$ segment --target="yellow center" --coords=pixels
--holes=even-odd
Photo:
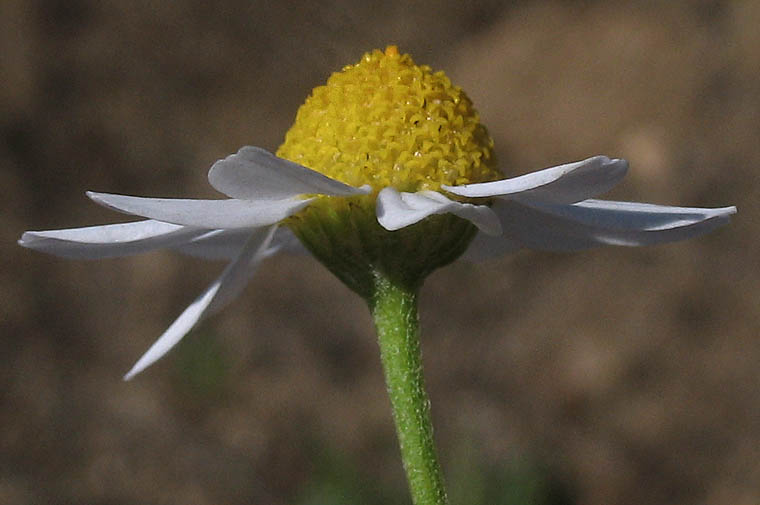
[[[396,46],[388,46],[384,53],[378,50],[365,54],[360,62],[333,74],[324,86],[316,87],[298,111],[296,119],[277,152],[280,156],[353,186],[370,185],[376,190],[391,186],[401,191],[438,190],[441,184],[457,185],[495,180],[503,177],[495,166],[492,153],[493,143],[470,100],[460,88],[453,85],[443,72],[434,72],[427,66],[417,66],[408,54],[400,55]]]

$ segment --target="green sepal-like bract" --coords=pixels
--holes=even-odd
[[[374,294],[376,276],[380,275],[407,289],[416,290],[431,272],[456,260],[465,251],[478,229],[467,221],[451,214],[433,215],[411,226],[395,231],[388,231],[378,224],[375,213],[374,196],[368,195],[346,199],[324,199],[289,219],[288,225],[313,255],[350,288],[371,303]]]

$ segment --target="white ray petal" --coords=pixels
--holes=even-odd
[[[377,198],[377,215],[378,221],[386,230],[394,231],[416,223],[429,216],[435,214],[451,213],[457,216],[470,221],[486,234],[497,235],[501,233],[501,228],[498,220],[489,207],[458,202],[450,199],[439,193],[432,191],[423,191],[415,193],[399,192],[393,188],[387,187],[380,191]]]
[[[172,249],[184,254],[200,258],[214,260],[231,260],[238,256],[250,235],[250,229],[233,229],[231,230],[213,230],[174,247]],[[268,249],[264,252],[267,257],[279,252],[294,253],[302,254],[307,252],[291,231],[281,226],[275,234]]]
[[[241,292],[248,282],[255,271],[271,241],[276,226],[255,230],[237,258],[227,266],[221,275],[194,301],[183,312],[138,361],[124,377],[124,380],[129,380],[162,357],[170,350],[201,320],[221,309]]]
[[[283,227],[279,227],[272,241],[272,247],[283,253],[300,255],[305,254],[310,254],[309,252],[297,237],[293,233],[290,229]]]
[[[278,157],[267,151],[257,147],[247,146],[242,148],[236,153],[218,161],[211,167],[208,176],[209,182],[214,188],[232,198],[247,200],[256,200],[260,199],[277,200],[289,198],[303,194],[320,194],[336,196],[350,196],[370,193],[370,187],[355,188],[298,164]]]
[[[18,242],[20,246],[63,257],[77,259],[94,259],[126,256],[178,245],[206,233],[202,230],[153,220],[68,229],[25,232]]]
[[[228,230],[220,229],[208,231],[204,234],[182,244],[172,247],[172,249],[183,254],[199,258],[215,260],[231,260],[235,258],[239,255],[250,236],[251,230],[243,228],[241,229],[232,229]]]
[[[728,222],[729,216],[736,211],[733,207],[714,209],[672,207],[622,202],[592,201],[566,205],[534,203],[529,205],[519,202],[496,202],[493,208],[500,219],[506,236],[528,248],[555,251],[575,251],[604,245],[639,246],[670,242],[691,238],[708,232]]]
[[[727,217],[736,213],[736,207],[710,208],[703,208],[668,206],[645,203],[601,200],[590,199],[570,205],[557,205],[535,204],[546,209],[556,215],[564,216],[593,226],[622,229],[649,231],[655,231],[683,227],[714,218],[721,217]],[[530,205],[530,202],[522,202]]]
[[[87,192],[87,196],[98,203],[118,211],[171,223],[210,229],[233,228],[252,228],[273,225],[304,208],[310,203],[311,199],[295,199],[248,201],[234,199],[214,200],[150,198],[91,192]]]
[[[490,182],[457,186],[441,186],[447,191],[464,197],[499,197],[507,199],[519,199],[526,198],[555,203],[574,203],[604,193],[613,187],[624,177],[628,167],[627,160],[611,159],[605,156],[596,156],[585,160],[548,168],[517,177]]]
[[[511,254],[521,249],[522,245],[504,234],[497,236],[487,235],[483,233],[477,233],[477,234],[461,257],[462,260],[476,263],[494,258]]]

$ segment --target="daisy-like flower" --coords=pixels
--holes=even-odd
[[[90,199],[115,210],[148,219],[136,222],[62,230],[25,232],[20,245],[70,258],[96,258],[120,256],[166,248],[201,257],[229,259],[226,269],[176,320],[124,377],[128,380],[166,354],[201,320],[220,309],[241,292],[263,259],[281,250],[297,247],[298,242],[368,303],[378,334],[380,353],[412,498],[415,505],[446,505],[447,499],[432,437],[432,426],[422,373],[416,300],[419,287],[430,272],[465,255],[482,256],[528,248],[558,251],[573,251],[604,245],[640,246],[690,238],[727,223],[735,207],[713,209],[674,207],[594,199],[621,181],[628,168],[627,161],[600,156],[506,179],[492,156],[493,143],[467,96],[441,72],[434,72],[391,47],[364,55],[361,61],[334,74],[304,102],[276,155],[256,147],[246,147],[214,164],[207,175],[211,185],[229,198],[213,200],[148,198],[89,192]]]
[[[575,251],[603,245],[641,246],[692,238],[727,223],[736,208],[687,208],[594,199],[621,181],[629,166],[625,160],[598,156],[506,179],[493,159],[491,140],[466,95],[442,74],[416,64],[392,46],[366,54],[359,63],[332,75],[325,86],[317,87],[299,110],[296,121],[276,155],[256,147],[246,147],[212,165],[207,178],[212,186],[230,198],[213,200],[149,198],[90,192],[86,195],[98,203],[121,212],[148,219],[135,222],[59,230],[24,232],[19,245],[68,258],[87,259],[123,256],[167,248],[203,258],[231,260],[222,273],[167,329],[126,375],[127,380],[161,358],[199,322],[238,296],[264,257],[299,246],[293,235],[350,287],[371,302],[378,272],[414,289],[430,271],[465,254],[479,256],[510,252],[522,248],[556,251]]]

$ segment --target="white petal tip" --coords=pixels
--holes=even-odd
[[[124,375],[122,379],[123,381],[127,382],[132,380],[139,372],[140,371],[136,371],[132,370],[131,371]]]
[[[102,196],[104,194],[92,191],[86,191],[85,194],[88,198],[97,203],[103,205],[108,205],[103,202]]]
[[[405,227],[405,225],[391,222],[387,218],[383,217],[383,218],[378,217],[378,222],[385,230],[393,232],[393,231],[397,231]]]
[[[21,237],[17,240],[17,244],[22,247],[30,249],[36,249],[35,243],[38,247],[41,241],[42,243],[45,239],[44,235],[41,235],[37,232],[28,231],[23,233]]]
[[[144,356],[139,360],[133,366],[121,379],[126,382],[131,381],[131,380],[150,366],[162,356],[162,355],[150,360],[145,360]]]
[[[93,201],[97,203],[105,206],[111,208],[107,201],[108,197],[113,195],[112,194],[93,191],[85,191],[85,195]],[[122,196],[121,194],[116,196]]]

